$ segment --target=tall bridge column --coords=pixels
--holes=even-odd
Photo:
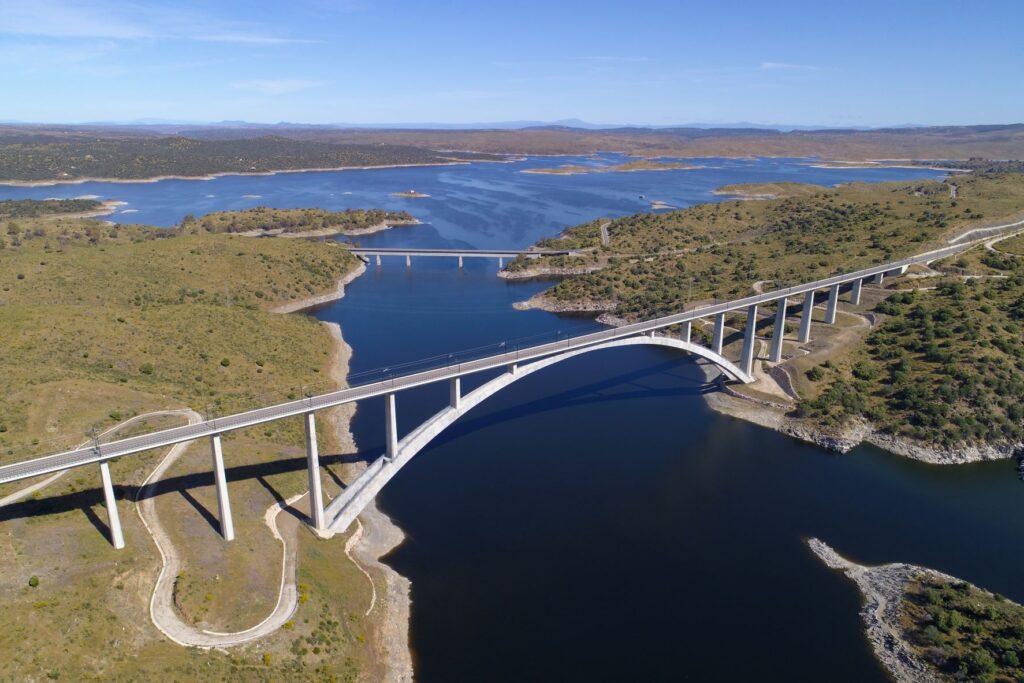
[[[813,314],[815,291],[812,290],[806,293],[801,313],[801,318],[798,342],[805,343],[810,340],[810,336]]]
[[[378,267],[382,265],[382,261],[381,256],[382,255],[378,254],[376,256],[376,264]]]
[[[839,285],[837,284],[830,287],[826,311],[825,320],[826,324],[833,324],[835,323],[839,294]]]
[[[460,408],[461,400],[461,377],[455,377],[450,379],[450,407],[457,410]]]
[[[309,491],[310,514],[312,525],[316,530],[321,531],[325,529],[323,498],[321,481],[319,469],[319,456],[314,412],[305,413],[304,420],[305,434],[307,450],[307,460]]]
[[[692,321],[687,321],[682,324],[681,338],[684,342],[689,343],[691,342],[692,332]]]
[[[851,303],[856,306],[860,304],[862,289],[863,280],[861,278],[857,278],[852,284],[851,297]]]
[[[716,354],[721,354],[722,352],[724,334],[725,314],[724,312],[716,315],[714,323],[714,327],[712,343],[712,349]]]
[[[396,405],[396,397],[394,393],[390,393],[385,396],[386,422],[386,457],[391,461],[397,452],[398,437],[397,432]]]
[[[406,255],[406,264],[407,268],[412,266],[411,265],[411,255],[407,254]]]
[[[781,359],[784,339],[786,314],[788,301],[786,296],[776,301],[777,311],[776,311],[774,328],[771,346],[770,360],[778,363]]]
[[[882,285],[884,281],[885,273],[877,273],[872,279],[873,284]]]
[[[498,261],[499,270],[503,269],[504,258],[499,256]]]
[[[221,529],[222,535],[227,542],[234,539],[233,524],[226,482],[226,477],[223,460],[221,434],[215,434],[211,436],[212,455],[215,479],[215,483]]]
[[[107,461],[101,461],[99,464],[106,508],[108,516],[108,524],[111,537],[111,541],[115,549],[123,549],[125,545],[120,520],[113,489],[112,482],[109,470],[109,465]]]
[[[755,333],[757,321],[757,305],[753,304],[747,307],[747,319],[744,331],[744,341],[741,360],[741,368],[746,375],[751,376],[754,356],[755,337]]]
[[[463,256],[460,255],[458,258],[458,268],[461,269],[463,268]]]

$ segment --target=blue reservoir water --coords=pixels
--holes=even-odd
[[[842,457],[709,410],[701,395],[710,389],[692,361],[668,351],[633,347],[584,355],[527,377],[478,407],[428,447],[382,491],[380,505],[408,535],[386,561],[412,580],[411,639],[419,681],[670,680],[885,681],[863,637],[856,586],[814,559],[803,542],[818,535],[855,560],[871,563],[902,561],[931,565],[1022,601],[1024,502],[1011,462],[941,468],[915,463],[866,446]],[[710,191],[723,184],[788,180],[823,184],[937,177],[925,169],[815,169],[800,160],[704,160],[698,170],[559,176],[521,174],[522,168],[589,162],[585,159],[547,158],[507,164],[293,174],[137,184],[94,183],[38,188],[0,188],[2,197],[65,197],[92,194],[128,202],[113,220],[172,226],[186,214],[259,205],[405,208],[425,223],[364,237],[366,244],[405,246],[522,247],[580,221],[644,211],[652,199],[679,206],[718,199]],[[401,259],[388,258],[350,285],[345,299],[314,311],[318,318],[339,322],[353,351],[353,373],[508,340],[597,327],[591,320],[511,308],[546,286],[542,283],[509,284],[495,277],[495,262],[416,260],[408,271]],[[383,402],[371,399],[359,405],[352,427],[361,452],[374,459],[383,449]],[[403,433],[440,408],[448,397],[443,385],[403,393],[397,403]],[[398,199],[390,193],[411,188],[431,195],[429,199]],[[466,391],[486,379],[466,381]]]

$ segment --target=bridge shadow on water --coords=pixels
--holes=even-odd
[[[643,398],[700,396],[718,390],[719,381],[708,382],[676,372],[687,360],[677,359],[606,378],[468,419],[464,417],[436,437],[424,450],[447,443],[495,424],[535,414],[573,407]],[[103,502],[102,489],[98,486],[69,493],[20,501],[0,508],[0,522],[81,511],[98,531],[109,537],[109,526],[96,510]],[[215,513],[193,495],[193,489],[214,487],[214,477],[212,471],[178,475],[161,480],[140,490],[138,485],[114,485],[116,498],[133,502],[177,493],[214,529],[220,532],[220,522]],[[306,514],[287,504],[285,497],[269,482],[268,477],[306,470],[306,458],[302,456],[254,464],[225,467],[227,483],[255,479],[284,510],[304,523],[308,521]],[[382,454],[379,446],[348,454],[321,454],[321,468],[341,490],[348,487],[334,469],[338,465],[372,461]],[[679,382],[675,387],[654,388],[644,383],[644,378],[671,373]],[[230,447],[225,447],[225,459],[230,458]]]

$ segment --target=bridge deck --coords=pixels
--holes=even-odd
[[[393,376],[383,374],[380,380],[308,398],[296,400],[186,426],[167,429],[98,445],[45,456],[0,467],[0,483],[6,483],[221,433],[344,404],[412,387],[506,366],[516,363],[656,330],[677,324],[802,294],[862,280],[915,264],[926,263],[961,252],[984,241],[973,240],[893,262],[784,289],[706,306],[676,314],[534,346],[514,349],[470,361],[448,364],[429,370]]]

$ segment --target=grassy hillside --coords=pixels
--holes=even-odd
[[[865,417],[886,432],[948,446],[966,443],[1014,444],[1024,439],[1024,408],[1019,401],[1024,392],[1024,258],[983,256],[982,263],[997,266],[994,277],[970,279],[964,282],[948,278],[933,290],[898,293],[874,307],[883,319],[847,362],[825,372],[822,380],[826,388],[812,399],[799,403],[798,414],[832,425],[856,417]]]
[[[331,290],[339,279],[356,265],[356,259],[337,244],[275,239],[258,240],[224,235],[181,235],[173,231],[135,226],[119,228],[88,220],[57,221],[38,219],[18,222],[19,246],[0,249],[0,346],[6,350],[0,360],[0,458],[11,459],[80,442],[88,428],[114,421],[110,414],[138,406],[137,395],[145,394],[157,408],[169,403],[221,410],[250,406],[268,397],[283,398],[301,385],[325,384],[325,366],[332,344],[322,326],[302,316],[285,316],[268,312],[274,306]],[[50,385],[72,387],[59,404],[80,407],[55,421],[49,413],[57,408],[46,389]],[[111,402],[99,409],[87,397],[100,386],[112,389]],[[124,406],[118,406],[117,392],[125,394]]]
[[[79,444],[93,426],[98,430],[151,410],[187,406],[214,415],[327,388],[331,367],[343,360],[325,327],[308,316],[270,313],[274,305],[328,289],[357,262],[335,243],[209,235],[133,226],[114,228],[93,220],[42,215],[17,221],[18,242],[0,251],[0,463]],[[206,652],[180,647],[159,634],[146,615],[160,556],[134,508],[137,490],[166,450],[116,460],[111,463],[127,548],[114,552],[107,539],[96,468],[77,468],[27,500],[3,508],[4,542],[0,544],[0,589],[8,608],[0,617],[0,667],[4,680],[378,680],[376,616],[365,617],[372,587],[361,570],[346,557],[344,539],[320,542],[289,513],[278,515],[279,527],[297,544],[300,600],[293,620],[275,634],[243,647]],[[154,503],[184,565],[175,583],[175,602],[184,618],[205,629],[238,630],[262,620],[274,605],[281,578],[280,546],[263,520],[267,508],[306,489],[301,421],[292,419],[227,435],[224,440],[237,540],[225,544],[208,515],[216,509],[206,441],[192,445],[167,474]],[[319,437],[324,467],[333,468],[341,443],[325,413],[319,414]],[[179,424],[182,418],[155,417],[115,436]],[[337,492],[334,477],[323,476],[327,493]],[[0,486],[0,497],[25,485]],[[44,207],[29,207],[26,216],[41,213]]]
[[[951,199],[949,182],[927,181],[909,183],[853,184],[835,188],[816,188],[813,193],[786,191],[787,196],[765,201],[730,201],[661,214],[639,214],[611,221],[609,227],[610,245],[601,246],[599,220],[567,230],[563,237],[540,242],[538,246],[589,250],[584,256],[550,258],[528,263],[520,258],[509,267],[514,270],[545,263],[553,267],[591,264],[605,266],[594,273],[566,277],[544,295],[556,304],[587,302],[613,305],[619,314],[636,320],[680,310],[685,303],[713,298],[733,298],[750,294],[756,282],[769,291],[938,247],[944,237],[972,227],[988,225],[1004,217],[1016,216],[1024,205],[1024,173],[987,176],[958,176],[952,181],[958,185],[958,198]]]

